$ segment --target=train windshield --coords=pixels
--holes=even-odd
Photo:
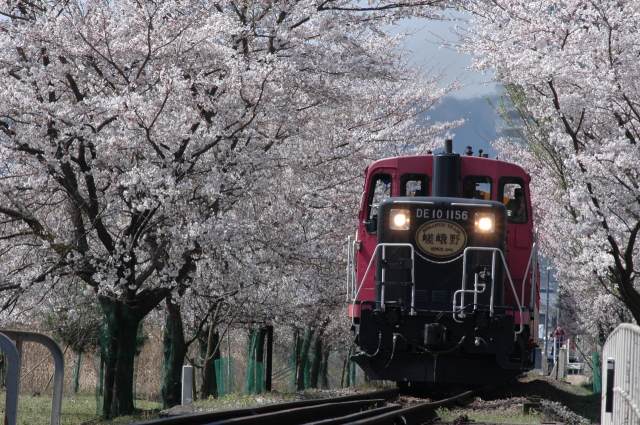
[[[424,174],[406,174],[402,176],[401,183],[401,196],[406,196],[410,197],[419,196],[428,196],[428,176]]]
[[[463,181],[463,198],[491,200],[492,186],[491,178],[486,176],[466,176]]]
[[[507,220],[512,223],[527,223],[527,215],[525,198],[524,193],[524,185],[521,179],[513,177],[501,179],[500,196],[502,201],[506,207],[507,213]]]
[[[378,214],[378,208],[381,202],[390,197],[391,197],[391,182],[392,184],[391,176],[386,174],[379,174],[374,176],[369,197],[369,210],[368,219],[374,219]]]

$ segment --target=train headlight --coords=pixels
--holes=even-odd
[[[477,232],[484,233],[490,233],[494,232],[495,228],[495,219],[494,214],[488,213],[477,213],[475,216],[475,228]]]
[[[408,230],[410,226],[410,211],[405,209],[391,209],[390,214],[390,228],[393,230]]]

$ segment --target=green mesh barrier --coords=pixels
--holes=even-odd
[[[302,343],[302,341],[299,335],[299,330],[294,328],[293,342],[290,360],[289,363],[289,369],[291,370],[290,381],[290,390],[295,392],[297,384],[296,379],[296,374],[298,362],[298,357],[299,359]]]
[[[329,357],[331,352],[327,346],[327,349],[324,351],[320,369],[320,384],[321,388],[328,389],[329,387],[329,376],[328,371]]]
[[[322,365],[322,351],[323,341],[321,336],[317,334],[313,347],[312,358],[310,366],[310,376],[309,387],[314,388],[319,388],[319,381]]]
[[[356,363],[349,359],[348,364],[348,375],[347,386],[355,386],[356,384]]]
[[[248,340],[247,360],[247,364],[245,384],[245,392],[248,394],[255,394],[255,358],[254,354],[256,345],[256,331],[252,329],[250,332]]]
[[[254,386],[256,395],[265,392],[264,366],[264,362],[255,362],[255,382]]]
[[[233,391],[234,374],[233,373],[233,364],[232,359],[226,358],[220,358],[215,360],[214,364],[216,377],[216,381],[218,393],[218,396],[223,396],[229,394]]]
[[[349,361],[349,371],[351,376],[349,380],[350,382],[351,380],[351,386],[357,385],[356,384],[356,364],[354,361],[350,360]]]
[[[266,328],[262,328],[257,331],[255,354],[255,383],[256,393],[261,393],[265,392],[266,388],[265,375],[265,366],[264,362],[266,354],[264,348],[265,348]]]
[[[98,374],[96,382],[95,399],[96,397],[96,414],[101,416],[102,412],[103,397],[104,387],[104,359],[101,353],[98,353],[101,355],[97,356],[97,366]]]
[[[353,350],[353,346],[350,346],[345,358],[344,358],[342,370],[341,383],[341,387],[344,388],[353,385],[352,378],[353,373],[352,372],[352,364],[351,357]]]
[[[143,321],[140,321],[138,325],[136,339],[136,349],[134,363],[133,388],[132,386],[134,405],[137,397],[137,379],[138,375],[139,355],[141,354],[144,344],[149,340],[148,335],[144,331],[143,325]]]
[[[601,378],[601,369],[600,356],[599,352],[593,352],[592,355],[593,374],[592,381],[592,389],[595,394],[601,394],[601,387],[602,383]]]
[[[310,363],[307,358],[304,362],[304,389],[310,388],[311,384],[311,377],[310,379],[311,371],[311,367]]]
[[[98,416],[102,416],[103,412],[105,367],[106,357],[106,349],[108,342],[108,334],[105,321],[103,318],[98,336],[99,345],[98,347],[97,366],[98,374],[96,382],[96,389],[95,393],[96,401],[96,413]]]
[[[247,361],[245,392],[248,394],[257,394],[265,391],[265,376],[263,359],[264,355],[264,344],[266,332],[265,329],[250,330],[248,342]]]
[[[299,390],[303,390],[309,387],[310,375],[310,371],[309,352],[314,332],[312,328],[308,327],[305,331],[299,355],[299,360],[297,372],[298,377],[296,389]]]

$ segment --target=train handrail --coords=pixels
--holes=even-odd
[[[352,242],[350,234],[347,238],[347,253],[346,276],[346,301],[349,302],[350,298],[351,290],[352,264]]]
[[[411,243],[378,243],[375,248],[371,256],[369,263],[353,297],[352,305],[354,309],[359,294],[373,263],[377,256],[379,248],[383,247],[382,260],[385,260],[386,248],[387,246],[394,247],[409,247],[411,252],[411,282],[412,286],[411,295],[411,307],[410,314],[415,316],[415,249]],[[385,271],[383,267],[381,279],[381,307],[384,311],[384,287]],[[352,324],[356,318],[352,317]]]
[[[521,294],[521,298],[524,303],[525,297],[524,291],[525,293],[526,282],[531,265],[533,264],[532,271],[531,283],[533,288],[534,284],[537,284],[536,280],[537,258],[537,246],[535,241],[532,245],[532,247],[528,261],[522,281]],[[530,307],[532,307],[533,299],[530,302]]]
[[[464,308],[465,309],[464,297],[465,293],[474,292],[478,290],[466,290],[467,268],[467,254],[472,251],[483,251],[492,253],[491,293],[490,294],[490,316],[494,315],[494,303],[496,259],[498,253],[501,259],[520,313],[522,313],[523,309],[510,273],[506,259],[502,250],[494,247],[465,247],[463,254],[462,289],[454,292],[452,304],[453,309],[452,314],[454,321],[461,323],[458,317],[465,318]],[[522,317],[519,324],[519,329],[514,335],[519,335],[524,331],[524,327]],[[456,302],[457,294],[461,295],[459,308]],[[477,305],[474,305],[474,312],[477,307]]]
[[[357,240],[357,233],[355,237],[349,236],[347,238],[347,262],[346,271],[347,275],[346,290],[346,301],[350,302],[352,294],[356,293],[356,253],[358,250],[361,242]]]

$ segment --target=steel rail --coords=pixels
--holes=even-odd
[[[361,400],[338,402],[333,402],[310,406],[300,407],[272,412],[217,421],[208,423],[205,425],[296,425],[305,423],[319,419],[333,418],[337,415],[356,413],[374,407],[379,407],[386,402],[384,399],[369,399],[365,400]]]
[[[358,420],[367,418],[400,409],[402,405],[396,404],[391,404],[381,407],[367,410],[351,414],[344,416],[320,420],[312,422],[305,423],[305,425],[337,425],[348,424]]]
[[[224,410],[219,411],[187,414],[177,416],[154,419],[135,423],[138,425],[193,425],[214,423],[230,419],[262,414],[330,403],[338,403],[352,401],[358,401],[378,399],[391,400],[397,398],[400,392],[397,389],[382,390],[337,397],[321,399],[304,400],[281,403],[277,403],[248,408]]]
[[[394,425],[399,423],[407,425],[424,423],[427,419],[433,419],[437,416],[435,412],[437,408],[452,404],[470,398],[476,392],[472,391],[466,391],[455,396],[433,402],[422,403],[404,408],[381,414],[376,416],[349,422],[352,425]]]

